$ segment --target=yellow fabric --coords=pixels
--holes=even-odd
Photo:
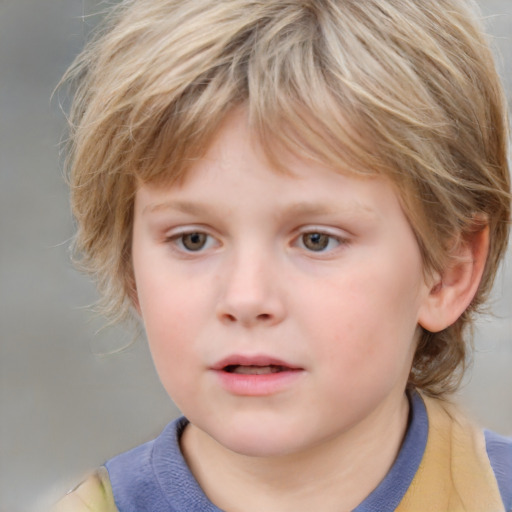
[[[486,452],[485,439],[482,431],[474,426],[451,405],[435,399],[424,397],[429,423],[429,431],[426,449],[419,468],[409,489],[395,512],[505,512],[495,477]]]
[[[92,475],[74,490],[64,497],[52,510],[52,512],[118,512],[114,499],[107,470],[101,467],[97,472]]]

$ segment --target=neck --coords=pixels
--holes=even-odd
[[[408,402],[405,396],[392,408],[384,407],[376,411],[357,427],[298,453],[269,457],[256,457],[239,454],[225,448],[205,433],[193,425],[189,425],[183,435],[181,443],[185,458],[192,472],[208,498],[220,508],[228,512],[254,512],[264,510],[270,512],[306,511],[315,510],[338,512],[351,510],[361,503],[380,482],[390,469],[398,453],[407,427],[408,411]]]

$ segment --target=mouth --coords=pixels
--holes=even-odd
[[[253,375],[263,375],[297,371],[304,369],[288,362],[265,355],[233,355],[221,360],[212,367],[213,370],[223,372],[230,374]]]
[[[264,355],[232,355],[221,360],[211,368],[217,376],[223,388],[232,395],[250,397],[261,397],[279,394],[291,389],[305,376],[306,370],[289,362]]]
[[[222,368],[222,371],[233,374],[252,375],[262,375],[273,374],[288,371],[298,371],[298,368],[291,368],[286,366],[273,364],[260,366],[261,365],[252,365],[230,364]]]

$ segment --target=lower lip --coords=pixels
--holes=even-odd
[[[291,370],[273,373],[256,375],[254,374],[247,374],[231,373],[223,371],[215,371],[223,387],[229,392],[235,395],[246,396],[269,396],[287,390],[299,379],[304,375],[304,370]]]

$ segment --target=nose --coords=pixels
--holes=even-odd
[[[246,250],[241,254],[237,255],[228,265],[222,276],[222,291],[217,306],[217,316],[221,322],[228,324],[237,324],[247,327],[254,327],[260,325],[272,326],[281,322],[285,316],[285,309],[284,298],[280,288],[278,270],[274,264],[262,255],[262,251],[254,250]]]

